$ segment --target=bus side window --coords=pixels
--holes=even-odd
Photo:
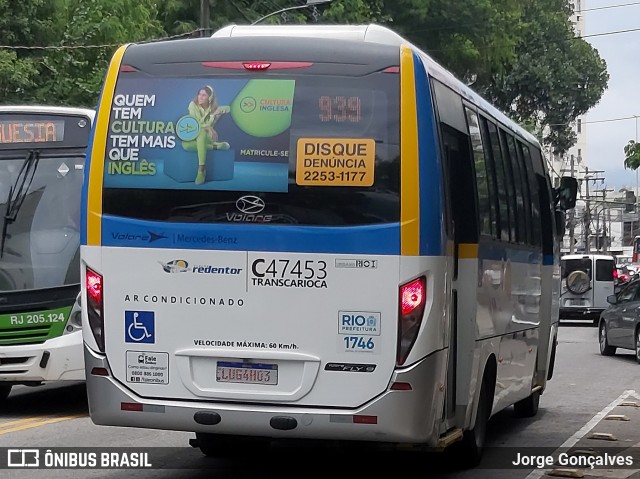
[[[517,205],[513,167],[513,163],[514,161],[511,156],[507,145],[506,138],[507,135],[501,127],[499,131],[500,142],[502,153],[506,181],[506,185],[510,215],[510,238],[513,243],[519,242],[521,235],[517,215]]]
[[[475,203],[475,193],[472,161],[469,149],[469,139],[465,134],[441,122],[440,126],[443,145],[449,170],[449,180],[451,184],[448,190],[451,195],[452,214],[455,226],[454,233],[455,244],[466,243],[478,243],[478,235],[477,217]]]
[[[520,141],[515,140],[516,151],[518,160],[521,177],[521,186],[523,194],[524,204],[524,214],[527,227],[525,243],[532,246],[534,243],[534,235],[532,221],[532,213],[531,209],[532,199],[530,191],[530,185],[527,170],[527,165],[524,158],[523,147]]]
[[[436,106],[443,153],[444,175],[444,191],[446,199],[445,219],[447,238],[453,238],[457,243],[464,242],[460,238],[469,236],[469,232],[463,231],[469,228],[467,221],[462,216],[472,214],[475,223],[475,214],[473,210],[469,211],[468,202],[473,199],[472,167],[468,143],[466,123],[461,96],[450,88],[431,76],[430,79]],[[461,203],[466,203],[466,208],[460,208]],[[477,236],[476,230],[472,236]]]
[[[486,118],[480,116],[480,129],[487,173],[487,183],[489,194],[491,215],[493,238],[496,239],[500,239],[500,221],[498,205],[498,198],[494,164],[490,146],[488,127]]]
[[[526,199],[528,196],[528,191],[525,187],[523,180],[522,165],[521,158],[517,153],[515,139],[511,134],[506,134],[507,145],[513,168],[515,193],[517,205],[518,242],[526,245],[528,236],[527,228],[530,223],[525,212]]]
[[[485,160],[479,122],[476,112],[465,108],[471,145],[473,153],[474,166],[474,170],[477,188],[478,218],[481,234],[492,236],[495,232],[495,212],[492,211],[489,190],[487,168]]]
[[[532,229],[531,244],[535,246],[541,246],[541,227],[540,210],[538,194],[538,186],[535,177],[532,159],[529,148],[527,145],[518,142],[518,144],[523,156],[529,189],[531,210],[531,221]]]
[[[499,141],[497,126],[492,122],[487,122],[491,149],[493,160],[495,167],[496,180],[498,197],[500,216],[500,238],[504,241],[510,241],[510,224],[509,197],[507,191],[507,178],[505,173],[505,169]]]
[[[552,255],[555,235],[555,229],[554,206],[550,179],[547,174],[540,149],[532,149],[530,152],[534,169],[536,171],[535,176],[538,187],[539,205],[542,230],[542,240],[543,254],[548,255]]]

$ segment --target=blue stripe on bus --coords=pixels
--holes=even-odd
[[[442,212],[442,192],[441,187],[442,169],[431,93],[426,71],[420,57],[414,54],[416,97],[417,103],[420,188],[420,255],[437,256],[444,254],[443,247],[444,243],[443,239],[441,222],[443,217]]]
[[[554,265],[554,256],[552,255],[544,255],[543,260],[543,264],[546,265]]]
[[[520,247],[516,247],[507,243],[493,242],[482,242],[479,244],[478,255],[479,259],[498,261],[504,261],[508,259],[512,263],[535,264],[541,264],[544,260],[540,250],[534,250]]]
[[[147,248],[164,248],[245,251],[303,252],[308,253],[361,254],[400,255],[400,223],[345,227],[292,226],[239,224],[225,224],[163,223],[116,217],[104,215],[102,219],[102,246],[111,246]]]

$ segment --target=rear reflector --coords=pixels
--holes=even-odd
[[[360,424],[377,424],[377,416],[363,415],[354,415],[353,418],[353,423]]]
[[[142,412],[143,410],[143,404],[141,403],[128,403],[122,402],[121,405],[121,410],[125,411],[129,411]]]
[[[136,68],[129,65],[123,64],[125,65],[121,65],[120,70],[120,72],[134,72],[138,71]]]
[[[392,390],[403,391],[408,391],[412,390],[412,388],[411,384],[402,382],[397,382],[393,383],[390,389]]]
[[[91,372],[91,375],[100,376],[109,376],[109,373],[107,369],[105,368],[94,367]]]
[[[388,73],[399,73],[400,69],[399,70],[399,66],[390,66],[392,67],[385,68],[383,71],[383,72]]]

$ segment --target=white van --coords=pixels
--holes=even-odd
[[[600,254],[574,254],[562,256],[561,261],[562,289],[560,299],[560,319],[593,320],[594,324],[598,322],[600,315],[609,305],[606,300],[607,296],[614,294],[614,277],[615,261],[613,256]]]

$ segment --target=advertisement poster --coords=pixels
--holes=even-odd
[[[119,78],[112,105],[105,160],[104,187],[112,188],[190,189],[277,192],[287,192],[291,119],[295,86],[295,80],[183,78],[169,79],[129,79]]]

